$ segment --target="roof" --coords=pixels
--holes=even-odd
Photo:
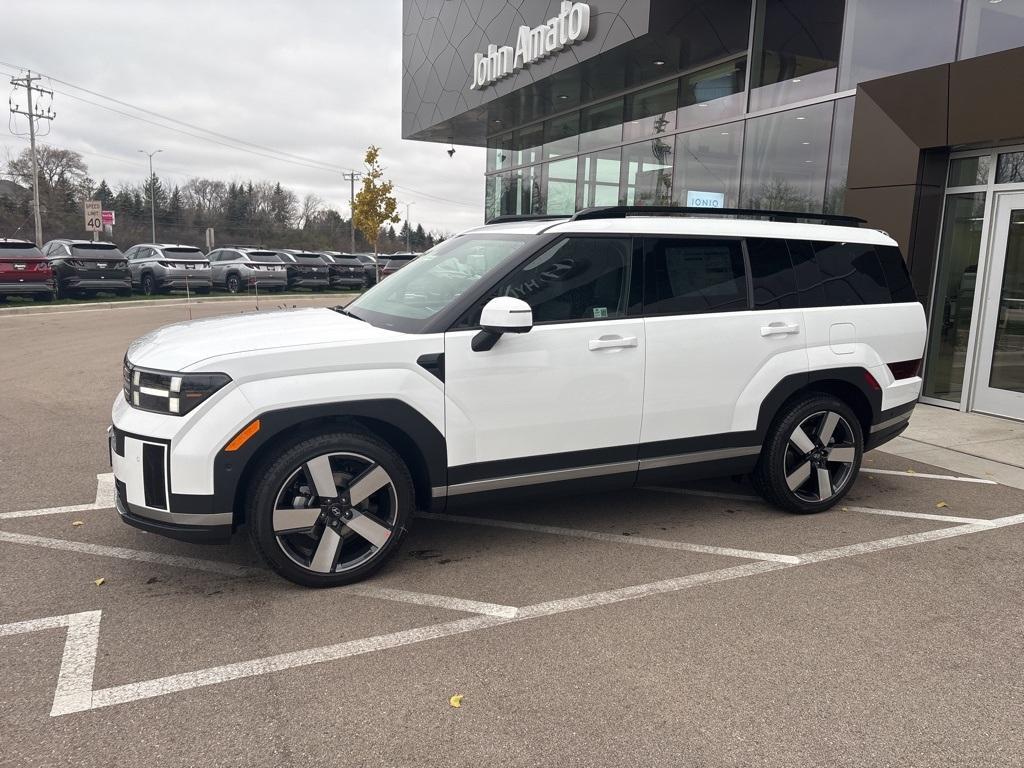
[[[624,218],[571,220],[569,218],[549,220],[507,221],[475,228],[462,233],[526,234],[559,233],[626,234],[790,238],[843,242],[869,243],[879,245],[896,245],[895,241],[883,231],[868,228],[787,222],[766,221],[758,219],[635,215]]]

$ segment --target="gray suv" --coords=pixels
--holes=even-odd
[[[287,268],[288,284],[289,289],[302,288],[308,288],[315,291],[325,290],[331,286],[331,277],[327,260],[322,252],[315,252],[296,249],[285,249],[277,252]]]
[[[210,263],[200,249],[191,246],[172,244],[140,244],[129,248],[126,252],[133,288],[138,288],[146,295],[175,290],[185,290],[193,293],[208,294],[212,286]]]
[[[288,276],[285,264],[277,252],[252,246],[228,246],[210,252],[208,256],[212,273],[212,282],[215,287],[224,289],[231,293],[236,293],[252,288],[269,291],[284,291],[288,283]]]

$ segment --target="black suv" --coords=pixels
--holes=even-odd
[[[329,262],[330,284],[332,288],[363,290],[367,286],[371,284],[368,280],[364,264],[357,256],[338,252],[329,251],[324,254],[325,259]]]
[[[288,289],[307,288],[318,291],[325,290],[330,287],[330,274],[327,260],[321,252],[314,252],[296,249],[286,249],[277,252],[284,263],[287,270]]]
[[[115,293],[119,296],[131,296],[131,276],[127,261],[117,246],[111,242],[68,239],[59,239],[48,242],[42,250],[53,268],[57,297],[61,298],[74,294],[95,294],[102,291]]]

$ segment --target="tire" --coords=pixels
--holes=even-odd
[[[236,274],[229,274],[226,280],[226,290],[232,294],[236,294],[240,292],[241,282],[239,276]]]
[[[150,273],[146,273],[142,276],[141,283],[141,288],[144,295],[149,296],[154,295],[157,291],[154,277]]]
[[[247,490],[246,507],[249,535],[254,546],[272,570],[291,582],[310,587],[333,587],[362,580],[383,566],[396,553],[413,513],[415,502],[413,482],[405,463],[391,447],[373,435],[359,431],[342,429],[283,444],[256,469]],[[377,489],[350,507],[344,498],[354,487],[358,495],[370,488]],[[317,482],[334,489],[335,496],[317,494]]]
[[[753,486],[767,501],[788,511],[798,513],[815,513],[829,509],[841,500],[853,485],[859,471],[863,454],[863,436],[860,422],[850,407],[840,399],[823,393],[808,393],[787,403],[771,427],[753,478]]]
[[[63,287],[61,282],[58,278],[55,282],[55,295],[57,299],[64,299],[68,297],[67,293]]]

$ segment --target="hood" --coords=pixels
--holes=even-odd
[[[227,355],[308,345],[327,345],[397,337],[402,335],[392,331],[377,328],[367,323],[326,308],[310,308],[252,313],[190,321],[162,327],[136,340],[129,346],[127,357],[132,364],[146,368],[169,371],[185,371],[206,360]]]

